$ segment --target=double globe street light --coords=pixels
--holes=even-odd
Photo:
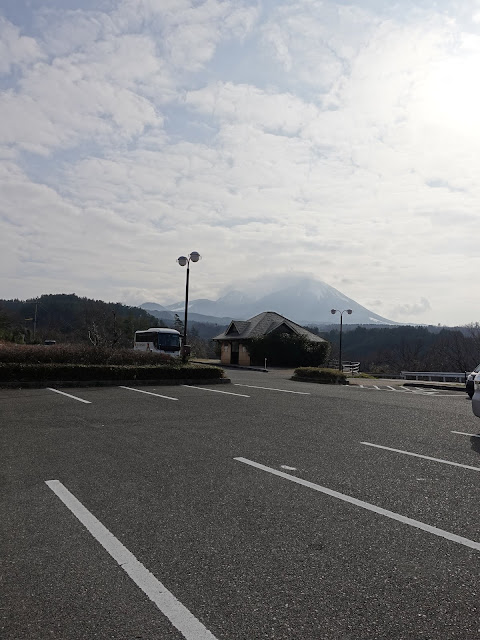
[[[336,309],[331,309],[331,313],[333,314],[338,313],[340,314],[340,325],[339,348],[339,367],[338,367],[340,371],[343,371],[342,360],[342,340],[343,318],[343,313],[352,314],[353,310],[349,309],[341,311]]]
[[[190,353],[190,349],[187,345],[187,330],[188,308],[189,284],[189,274],[190,262],[198,262],[201,258],[200,254],[195,251],[190,253],[188,257],[184,256],[180,256],[177,261],[180,266],[187,266],[186,281],[185,306],[184,321],[184,329],[182,349],[182,358],[183,362],[186,362],[187,357]]]

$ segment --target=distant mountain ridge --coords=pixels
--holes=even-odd
[[[201,322],[214,322],[218,324],[227,324],[232,319],[245,320],[265,311],[274,311],[303,326],[314,325],[335,324],[340,318],[332,316],[331,309],[345,310],[352,309],[353,314],[343,314],[343,323],[348,324],[387,325],[394,326],[401,324],[378,315],[324,282],[307,277],[290,277],[285,287],[276,288],[269,293],[257,297],[238,290],[233,290],[216,300],[202,299],[194,299],[189,301],[189,318]],[[139,306],[160,318],[178,313],[182,320],[184,311],[184,300],[180,302],[164,306],[154,303],[145,303]]]
[[[177,309],[171,310],[159,304],[153,303],[144,303],[139,307],[157,318],[169,322],[173,322],[176,313],[178,315],[183,322],[185,308],[184,304]],[[223,325],[228,325],[232,318],[228,317],[222,317],[212,316],[196,313],[191,311],[191,306],[189,303],[189,312],[188,317],[189,321],[204,323]]]

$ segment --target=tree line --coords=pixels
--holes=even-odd
[[[342,332],[342,361],[360,361],[362,372],[373,373],[396,374],[403,370],[418,371],[470,371],[480,363],[480,324],[474,323],[466,326],[453,328],[443,327],[399,326],[384,328],[366,328],[361,326]],[[333,330],[322,332],[312,326],[308,328],[330,342],[332,346],[332,357],[338,357],[339,331]]]

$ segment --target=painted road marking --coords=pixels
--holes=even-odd
[[[412,389],[411,393],[422,395],[436,395],[437,392],[435,391],[426,391],[420,388],[416,387],[417,388]]]
[[[455,431],[451,431],[451,433],[462,435],[463,435],[476,438],[480,438],[480,434],[472,434],[463,432]]]
[[[187,640],[217,640],[190,611],[149,571],[136,558],[96,517],[86,509],[80,501],[58,480],[45,481],[47,485],[127,574],[179,631]]]
[[[53,388],[47,388],[47,390],[49,390],[58,394],[60,394],[68,397],[86,404],[91,404],[91,402],[80,398],[75,396],[58,390]]]
[[[406,389],[400,388],[396,388],[389,385],[385,385],[385,387],[380,387],[377,385],[372,385],[356,384],[354,383],[348,387],[352,388],[359,387],[366,390],[385,391],[390,391],[404,393],[412,393],[411,391]]]
[[[308,392],[302,392],[272,388],[266,388],[268,387],[250,385],[235,383],[234,387],[235,386],[239,386],[258,389],[277,391],[282,392],[294,394],[305,395],[312,395]]]
[[[390,385],[385,385],[385,387],[380,387],[376,385],[370,385],[358,384],[354,383],[347,386],[347,388],[359,388],[367,390],[382,391],[386,391],[400,393],[406,393],[410,394],[430,396],[439,397],[463,397],[463,395],[453,391],[451,393],[443,394],[435,390],[430,391],[424,391],[417,387],[412,389],[408,388],[396,388]]]
[[[240,394],[229,392],[218,390],[206,388],[198,387],[194,385],[183,385],[181,386],[207,391],[224,394],[232,395],[242,397],[250,398],[250,396],[242,394]]]
[[[322,493],[384,516],[400,522],[414,527],[473,549],[480,551],[480,543],[468,539],[410,518],[382,508],[372,504],[322,486],[302,479],[255,462],[242,457],[236,457],[235,460],[259,469]]]
[[[461,394],[457,392],[453,392],[448,394],[434,393],[435,397],[441,397],[458,398],[462,398],[462,400],[464,396]]]
[[[398,453],[420,458],[441,463],[476,471],[480,473],[480,467],[471,466],[458,463],[450,461],[444,459],[440,459],[415,453],[397,449],[384,446],[367,442],[361,442],[360,444]]]
[[[137,392],[154,396],[175,401],[178,401],[178,398],[171,397],[162,395],[156,393],[143,390],[142,390],[120,385],[120,389],[121,388]]]

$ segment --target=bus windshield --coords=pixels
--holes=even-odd
[[[180,347],[180,337],[178,334],[162,333],[157,333],[157,348],[162,349],[166,347],[175,348],[177,351]]]

